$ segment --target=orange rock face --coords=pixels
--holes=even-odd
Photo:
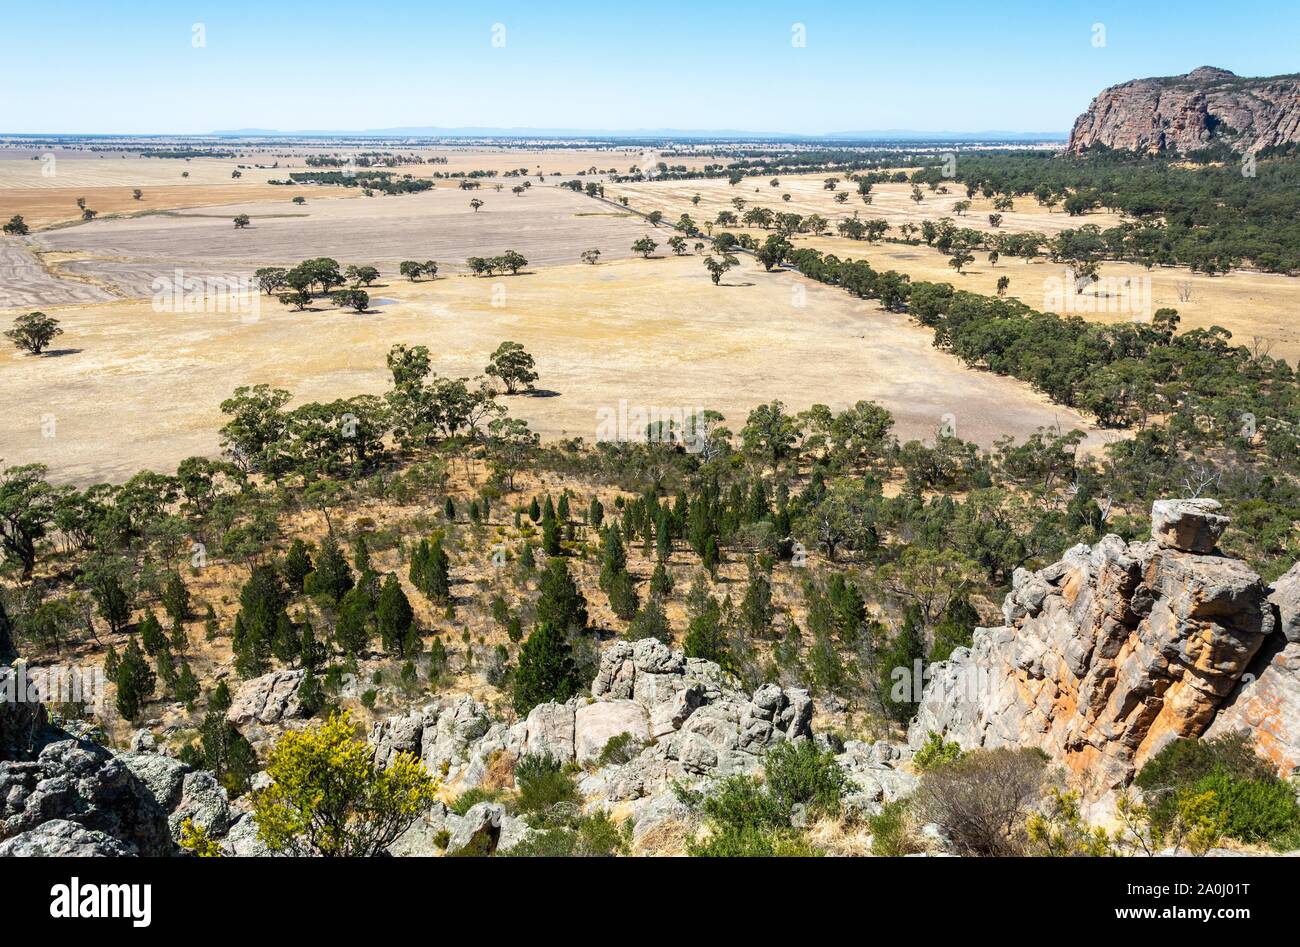
[[[1037,746],[1072,771],[1087,799],[1096,799],[1127,783],[1144,762],[1175,738],[1199,736],[1209,728],[1266,640],[1278,636],[1275,608],[1267,601],[1269,590],[1244,563],[1217,554],[1174,548],[1175,533],[1167,532],[1156,542],[1126,544],[1116,536],[1069,550],[1060,561],[1035,573],[1018,572],[1003,607],[1005,625],[976,631],[972,648],[955,651],[950,661],[934,666],[908,737],[915,747],[933,730],[967,747]],[[1225,521],[1214,512],[1218,505],[1178,508],[1176,517],[1216,517],[1207,527],[1216,539]],[[1261,697],[1243,713],[1264,719],[1269,697]]]

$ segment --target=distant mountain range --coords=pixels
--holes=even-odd
[[[386,138],[402,137],[425,138],[465,137],[484,138],[592,138],[624,140],[660,139],[664,138],[714,140],[720,139],[790,141],[983,141],[1064,142],[1068,136],[1064,131],[1032,132],[997,130],[966,132],[895,129],[829,132],[817,135],[770,132],[758,132],[736,129],[692,129],[658,128],[613,130],[609,129],[540,127],[473,127],[401,126],[389,128],[357,130],[319,129],[285,131],[272,129],[250,128],[214,131],[213,135],[224,137],[363,137]]]

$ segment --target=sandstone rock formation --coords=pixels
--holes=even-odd
[[[1171,151],[1185,154],[1221,141],[1245,154],[1269,146],[1300,142],[1300,75],[1253,78],[1238,77],[1226,70],[1203,66],[1181,76],[1134,80],[1104,89],[1075,121],[1067,148],[1076,154],[1097,143],[1115,149],[1156,153]]]
[[[1068,550],[1062,560],[1033,574],[1018,569],[1003,606],[1004,626],[976,630],[972,648],[955,650],[950,661],[935,665],[909,732],[909,744],[918,748],[932,730],[967,747],[1038,746],[1071,769],[1088,799],[1097,799],[1127,782],[1146,760],[1174,738],[1200,736],[1212,725],[1228,728],[1228,719],[1214,721],[1228,699],[1242,725],[1265,714],[1264,701],[1280,715],[1288,713],[1264,691],[1297,686],[1291,671],[1274,658],[1267,683],[1238,686],[1264,643],[1283,640],[1275,607],[1262,580],[1242,562],[1210,552],[1227,522],[1211,501],[1168,501],[1155,504],[1152,542],[1126,544],[1116,536]],[[1279,759],[1294,751],[1300,719],[1292,711],[1272,737]],[[1295,596],[1289,584],[1272,597]]]
[[[1277,610],[1279,629],[1267,642],[1206,733],[1210,737],[1245,729],[1253,734],[1257,751],[1268,757],[1285,777],[1300,773],[1300,563],[1274,583],[1269,601]]]

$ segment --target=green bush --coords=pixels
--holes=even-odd
[[[1180,739],[1171,743],[1144,766],[1135,781],[1147,797],[1153,826],[1166,831],[1177,816],[1178,800],[1187,794],[1214,793],[1217,817],[1225,836],[1242,842],[1287,847],[1300,835],[1300,809],[1293,786],[1280,778],[1268,762],[1256,754],[1249,734],[1243,731],[1209,740]]]
[[[914,753],[913,764],[922,771],[954,761],[961,757],[962,751],[960,745],[955,742],[945,742],[938,733],[930,730],[926,743]]]
[[[559,824],[565,822],[571,806],[574,812],[582,801],[571,775],[566,772],[558,760],[549,754],[523,756],[515,766],[515,777],[518,788],[516,807],[519,812],[545,824]]]
[[[766,830],[790,827],[790,809],[755,779],[747,776],[737,775],[724,780],[715,792],[703,799],[700,808],[703,815],[719,827],[726,829],[755,829]]]
[[[924,847],[916,833],[914,821],[911,813],[909,799],[899,799],[884,805],[878,814],[870,818],[869,823],[872,834],[872,854],[881,857],[899,857],[924,851]]]
[[[1213,791],[1219,806],[1219,811],[1224,820],[1223,835],[1248,843],[1265,843],[1283,846],[1282,839],[1292,836],[1300,829],[1300,808],[1297,804],[1294,788],[1278,778],[1243,780],[1235,778],[1224,772],[1216,772],[1197,781],[1191,788],[1193,792]]]
[[[643,744],[630,733],[622,733],[610,738],[602,749],[598,759],[598,766],[616,765],[628,763],[642,751]]]
[[[811,855],[815,854],[790,823],[790,806],[778,798],[754,778],[738,775],[726,779],[714,793],[702,799],[679,793],[686,801],[695,802],[710,827],[703,841],[693,840],[688,842],[688,853],[697,857],[766,857]]]
[[[794,857],[814,857],[821,854],[809,845],[803,837],[791,830],[766,830],[748,826],[744,827],[728,827],[711,835],[702,842],[688,841],[688,854],[697,857],[749,858]]]
[[[458,795],[449,807],[451,811],[463,817],[474,805],[483,802],[496,802],[499,796],[498,792],[475,787],[467,790]]]
[[[632,822],[628,821],[620,825],[613,822],[604,811],[580,817],[570,827],[551,828],[535,833],[508,851],[499,854],[506,857],[609,857],[628,854],[630,850]]]
[[[764,759],[764,774],[769,793],[784,808],[787,818],[792,807],[798,804],[806,806],[810,814],[834,816],[839,815],[842,796],[854,788],[835,759],[833,751],[821,752],[811,739],[780,743],[770,750]]]

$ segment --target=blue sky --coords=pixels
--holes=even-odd
[[[735,129],[808,133],[872,129],[1063,131],[1103,86],[1135,77],[1176,74],[1207,63],[1252,76],[1300,71],[1300,4],[1295,2],[1205,3],[1019,2],[762,2],[530,3],[349,2],[133,0],[125,3],[0,0],[0,32],[7,52],[0,120],[1,132],[194,133],[231,128],[340,129],[429,126]],[[806,47],[791,44],[795,23],[806,28]],[[194,47],[194,24],[204,25],[206,46]],[[1105,46],[1094,46],[1094,23],[1105,26]],[[492,45],[494,24],[504,25],[504,46]]]

